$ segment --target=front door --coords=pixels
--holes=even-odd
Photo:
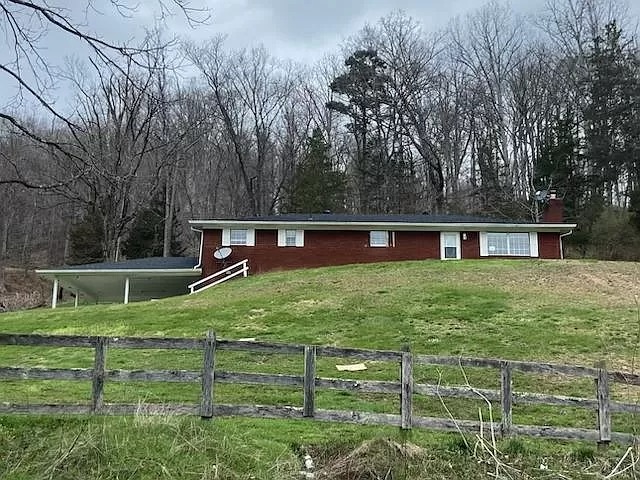
[[[445,260],[452,259],[461,259],[461,253],[460,232],[441,232],[440,245],[441,243],[441,259]]]

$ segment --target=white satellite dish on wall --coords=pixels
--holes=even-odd
[[[232,251],[233,250],[229,247],[220,247],[215,250],[213,254],[214,258],[218,259],[219,260],[224,260],[231,255]]]

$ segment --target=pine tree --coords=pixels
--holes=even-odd
[[[82,219],[71,227],[69,238],[69,256],[67,260],[67,264],[74,265],[99,262],[106,260],[103,242],[104,238],[104,230],[101,216],[96,212],[91,210],[86,212]]]
[[[586,127],[587,157],[589,164],[589,177],[593,195],[603,196],[607,204],[621,203],[621,199],[637,186],[640,175],[640,162],[638,156],[640,149],[640,129],[637,124],[638,106],[640,102],[640,83],[638,77],[637,59],[624,40],[622,33],[615,21],[606,25],[604,35],[594,39],[591,53],[588,59],[590,70],[590,77],[587,83],[587,92],[588,104],[584,111]],[[620,190],[620,182],[627,175],[629,179],[626,192]]]
[[[132,224],[129,236],[124,245],[123,250],[123,255],[127,258],[133,259],[136,258],[157,257],[163,255],[163,242],[165,215],[165,210],[164,193],[161,192],[153,198],[149,206],[139,211],[136,216]],[[184,253],[184,249],[178,240],[178,237],[180,232],[179,225],[174,214],[173,219],[170,253],[171,256],[178,256]]]
[[[345,174],[334,167],[329,154],[330,147],[326,142],[320,129],[316,128],[308,139],[305,157],[297,168],[293,179],[293,183],[288,210],[292,212],[307,213],[328,211],[339,212],[344,210],[345,194]]]
[[[390,104],[389,87],[390,78],[387,72],[387,66],[375,50],[357,50],[344,62],[348,70],[334,79],[330,85],[331,90],[346,101],[335,100],[328,102],[327,107],[349,117],[351,121],[347,126],[354,136],[357,149],[354,158],[354,177],[359,196],[359,207],[362,212],[379,212],[387,209],[382,191],[389,172],[387,166],[388,161],[381,134],[381,126],[388,116],[386,106]]]
[[[588,185],[584,173],[584,160],[575,131],[574,112],[569,109],[557,116],[546,132],[539,156],[535,166],[535,172],[534,185],[543,190],[551,188],[557,190],[564,200],[565,216],[568,220],[576,220],[583,208]]]

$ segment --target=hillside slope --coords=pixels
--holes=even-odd
[[[590,364],[603,359],[616,369],[635,371],[639,329],[640,264],[630,263],[559,261],[496,261],[436,261],[362,265],[249,276],[195,295],[127,305],[99,305],[11,312],[0,315],[0,332],[194,337],[212,328],[221,338],[321,344],[396,350],[409,344],[414,352]],[[143,413],[130,417],[0,416],[0,478],[164,478],[297,479],[307,453],[312,455],[318,468],[316,478],[339,479],[363,478],[452,479],[483,478],[604,478],[611,473],[626,451],[619,445],[602,452],[587,444],[509,438],[483,450],[475,435],[444,434],[415,429],[408,434],[393,428],[264,419],[218,418],[208,423],[192,417],[149,417]],[[83,403],[90,395],[90,382],[4,380],[0,392],[0,403]],[[92,368],[92,351],[81,349],[6,346],[0,349],[0,366]],[[105,402],[146,403],[197,402],[199,384],[107,383]],[[109,349],[108,368],[200,370],[202,353]],[[293,389],[220,384],[215,391],[216,402],[227,403],[300,406],[301,394]],[[216,369],[237,371],[300,374],[300,358],[221,351],[216,357]],[[320,391],[316,399],[318,408],[397,413],[398,395],[352,395],[348,392]],[[514,409],[515,422],[593,428],[594,413],[575,409],[524,405]],[[478,420],[478,411],[488,412],[484,401],[431,398],[414,402],[414,414]],[[593,381],[566,383],[561,378],[517,375],[516,389],[566,395],[593,395]],[[397,378],[397,365],[367,362],[368,371],[343,378],[390,380]],[[461,383],[460,371],[423,368],[415,372],[424,382]],[[467,370],[464,378],[477,388],[497,388],[495,372]],[[338,377],[333,359],[319,360],[318,376]],[[613,426],[628,432],[639,431],[630,413]],[[615,478],[636,478],[637,467]],[[615,396],[628,402],[630,393],[620,389]]]
[[[434,261],[360,265],[265,274],[234,281],[195,295],[127,305],[100,305],[9,313],[0,316],[0,331],[78,334],[185,336],[200,335],[212,328],[221,337],[392,349],[409,342],[415,352],[543,360],[590,364],[595,360],[605,359],[617,368],[628,368],[637,347],[640,264],[618,262],[545,261],[497,261],[447,262]]]

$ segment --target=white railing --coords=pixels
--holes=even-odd
[[[216,272],[187,286],[191,294],[199,292],[224,282],[241,274],[246,278],[248,274],[248,258],[241,261],[222,270]],[[206,283],[222,275],[224,275],[223,277],[210,283]]]

